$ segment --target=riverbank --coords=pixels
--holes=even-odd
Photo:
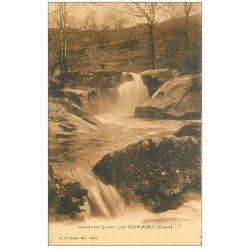
[[[182,195],[182,199],[186,201],[177,209],[156,214],[139,207],[128,210],[123,215],[112,219],[106,219],[102,217],[90,219],[84,223],[82,221],[60,222],[51,222],[49,226],[49,237],[51,245],[70,245],[74,244],[79,245],[109,245],[110,243],[120,245],[201,245],[201,201],[200,194],[195,191],[190,191]]]
[[[136,118],[132,115],[128,115],[116,116],[108,114],[104,114],[96,117],[102,122],[98,125],[89,127],[82,127],[80,120],[79,128],[72,133],[71,136],[62,136],[58,137],[57,134],[50,133],[49,144],[49,160],[56,174],[66,181],[77,181],[83,184],[84,187],[87,188],[92,198],[98,206],[99,214],[110,217],[114,214],[119,214],[123,209],[118,207],[121,199],[110,185],[104,185],[91,170],[94,165],[106,154],[118,149],[121,149],[130,144],[143,139],[166,136],[173,134],[185,125],[194,123],[194,121],[148,120]],[[87,218],[91,218],[91,207],[86,203]],[[109,188],[106,194],[99,195],[98,190],[103,190]],[[114,207],[119,211],[115,211]],[[109,195],[112,194],[113,198]]]
[[[184,127],[189,129],[188,125],[201,122],[193,120],[172,120],[144,119],[135,117],[134,108],[149,97],[142,94],[146,88],[142,83],[140,77],[136,75],[133,81],[125,82],[118,87],[119,97],[116,104],[119,110],[114,109],[109,113],[102,112],[96,115],[88,116],[94,121],[99,121],[94,125],[89,123],[71,109],[65,108],[65,103],[54,99],[50,100],[49,141],[49,161],[56,175],[64,182],[77,182],[89,191],[84,207],[84,211],[73,221],[68,218],[58,220],[50,217],[50,236],[51,244],[59,244],[57,236],[71,237],[65,244],[77,244],[81,233],[81,229],[76,229],[78,223],[86,225],[102,224],[106,227],[126,226],[118,232],[114,231],[118,236],[117,241],[122,242],[123,234],[130,235],[131,239],[136,236],[127,225],[147,225],[154,224],[156,228],[161,227],[158,233],[167,233],[163,230],[172,228],[172,237],[168,239],[164,238],[162,244],[174,244],[179,243],[178,238],[187,230],[192,231],[194,235],[186,238],[192,242],[200,243],[200,209],[196,209],[201,205],[199,192],[195,191],[195,195],[189,195],[183,199],[179,198],[185,195],[186,187],[190,190],[193,186],[184,181],[189,172],[178,174],[179,169],[175,169],[174,174],[179,175],[178,181],[179,188],[175,189],[175,183],[173,179],[170,189],[164,187],[164,193],[173,190],[179,194],[171,202],[176,206],[168,207],[164,197],[160,198],[162,190],[151,190],[156,193],[155,200],[148,200],[143,195],[145,202],[127,202],[124,195],[117,186],[106,182],[91,170],[105,155],[143,140],[152,142],[172,135]],[[95,244],[95,240],[105,245],[106,239],[97,240],[112,228],[105,228],[105,233],[101,232],[97,235],[88,234],[91,239],[90,244]],[[79,102],[79,95],[75,96],[72,101],[72,96],[65,97],[74,103],[73,107],[77,106],[84,110],[83,102]],[[168,176],[164,171],[159,171],[151,164],[155,172],[160,173],[161,181]],[[138,186],[146,183],[142,176],[138,175]],[[65,235],[61,229],[59,234],[55,235],[60,224],[65,229]],[[137,237],[141,239],[145,232],[136,231]],[[183,139],[176,137],[176,140],[183,144]],[[71,235],[71,230],[76,230],[76,235]],[[79,244],[89,244],[81,239]],[[184,135],[188,129],[184,129],[180,136]],[[183,151],[179,147],[173,151]],[[193,177],[191,172],[190,178],[191,182]],[[192,211],[196,211],[193,218]],[[122,244],[129,244],[128,241]],[[145,244],[145,240],[140,242]],[[140,244],[139,240],[135,243]],[[155,185],[149,183],[152,187]],[[161,154],[161,150],[157,153]]]

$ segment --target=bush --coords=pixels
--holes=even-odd
[[[61,179],[55,175],[53,170],[51,166],[49,166],[49,170],[48,193],[48,200],[49,214],[52,215],[66,216],[72,219],[77,218],[75,217],[85,210],[81,208],[83,206],[86,200],[88,193],[87,189],[83,188],[79,182],[75,182],[71,183],[63,184]]]

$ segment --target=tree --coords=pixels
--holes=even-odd
[[[103,49],[108,42],[108,32],[110,29],[110,20],[106,18],[102,22],[98,22],[98,20],[96,12],[92,11],[83,19],[81,27],[82,25],[83,30],[88,32],[91,34],[92,38],[96,40],[100,47]]]
[[[185,57],[186,63],[190,69],[193,69],[197,67],[200,68],[201,61],[200,63],[199,61],[200,55],[199,50],[202,49],[198,46],[197,48],[191,48],[194,47],[191,43],[190,45],[190,32],[191,34],[190,25],[190,16],[191,16],[200,12],[201,5],[200,4],[196,4],[185,2],[187,3],[183,3],[184,14],[185,22],[184,32],[185,44]],[[198,55],[197,53],[198,51]]]
[[[49,25],[52,30],[49,35],[49,57],[51,60],[49,67],[50,71],[49,72],[50,75],[53,75],[55,70],[58,65],[60,66],[60,79],[63,86],[64,86],[67,76],[68,71],[67,56],[67,28],[74,28],[75,24],[74,18],[68,14],[76,9],[76,5],[72,3],[61,2],[59,3],[54,3],[55,10],[49,13]]]
[[[131,15],[137,18],[140,18],[146,21],[146,25],[148,29],[148,54],[152,70],[156,68],[156,53],[155,30],[155,26],[159,21],[159,12],[164,6],[165,8],[165,4],[161,3],[147,2],[149,3],[127,3],[126,6],[126,11]]]
[[[49,53],[48,54],[48,64],[49,76],[53,76],[57,67],[59,66],[59,65],[60,45],[58,41],[59,41],[59,34],[56,29],[52,29],[49,29],[48,36],[49,41],[48,46]]]
[[[95,69],[99,69],[99,65],[100,63],[104,63],[107,60],[108,56],[107,52],[104,50],[99,49],[97,46],[91,45],[93,46],[88,46],[85,48],[85,52],[88,57],[89,65],[90,63],[91,68]]]
[[[66,58],[66,27],[67,17],[66,6],[66,2],[61,2],[63,3],[59,3],[59,21],[60,39],[60,65],[61,79],[60,79],[63,85],[64,85],[66,80],[68,69]]]
[[[192,3],[185,2],[184,4],[183,2],[185,17],[185,44],[186,52],[188,51],[189,45],[189,19],[192,8]]]

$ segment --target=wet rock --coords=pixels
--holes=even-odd
[[[104,156],[93,168],[94,173],[100,176],[103,181],[116,187],[119,192],[128,204],[138,202],[143,204],[152,211],[163,211],[169,208],[172,200],[188,188],[195,188],[199,189],[201,184],[201,163],[200,154],[201,147],[200,140],[192,136],[185,136],[179,138],[175,136],[169,136],[169,137],[146,139],[130,145],[122,150],[115,151]]]
[[[96,90],[92,89],[87,90],[71,89],[66,89],[62,91],[65,93],[65,97],[66,97],[72,101],[82,109],[82,110],[91,114],[90,104],[91,100],[97,97],[97,95]]]
[[[66,84],[67,87],[79,88],[88,87],[106,89],[111,88],[115,88],[119,85],[121,78],[122,73],[119,71],[102,70],[98,70],[96,71],[73,71],[68,73]]]
[[[69,98],[71,100],[77,105],[82,108],[82,95],[84,94],[75,91],[73,90],[63,90],[64,94],[65,92],[65,97]],[[85,91],[83,92],[86,93],[87,96],[87,92]]]
[[[164,111],[163,109],[155,107],[147,106],[145,107],[136,107],[135,110],[135,117],[140,118],[160,119],[179,120],[197,120],[201,119],[201,114],[198,112],[187,112],[180,115],[174,115],[170,113]]]
[[[144,85],[146,85],[148,90],[149,96],[151,97],[161,85],[161,81],[160,83],[157,78],[145,77],[147,76],[143,77],[142,78]]]
[[[149,93],[149,96],[152,96],[156,91],[162,84],[163,82],[167,80],[174,75],[178,74],[176,70],[168,69],[156,69],[154,70],[149,70],[145,71],[140,74],[142,78],[143,83],[146,85]]]
[[[121,78],[121,82],[129,81],[133,81],[133,75],[131,73],[123,72]]]
[[[141,73],[142,78],[145,77],[155,78],[160,79],[164,79],[163,81],[167,79],[170,75],[172,71],[172,69],[155,69],[153,70],[148,70]]]
[[[49,78],[49,106],[53,105],[55,109],[58,106],[55,104],[59,104],[66,109],[67,112],[79,117],[83,120],[91,124],[95,125],[101,123],[93,116],[92,116],[90,108],[90,103],[92,99],[91,95],[93,91],[91,90],[87,91],[74,89],[62,89],[59,81],[53,78]],[[61,127],[66,131],[71,129],[66,126],[61,125]],[[51,116],[50,114],[49,112],[49,116]]]
[[[141,118],[164,119],[181,119],[192,120],[201,119],[201,74],[195,75],[188,75],[174,78],[162,84],[158,91],[154,94],[152,98],[147,101],[140,107],[136,107],[135,112],[135,116]]]
[[[135,110],[135,117],[140,118],[145,118],[160,119],[164,119],[164,111],[160,108],[148,106],[144,107],[136,107]]]
[[[118,89],[110,88],[105,91],[101,92],[102,100],[103,101],[102,104],[103,111],[110,112],[112,112],[114,110],[114,106],[117,105],[117,101],[119,97],[119,93]]]
[[[68,123],[60,123],[58,126],[62,128],[65,132],[71,132],[77,130],[76,126],[72,124]]]
[[[90,114],[85,111],[68,98],[57,98],[56,101],[65,107],[67,111],[68,112],[77,116],[87,122],[94,125],[100,124],[100,121]]]
[[[77,105],[77,104],[68,98],[66,97],[61,97],[57,98],[49,97],[49,107],[51,111],[49,114],[49,120],[54,120],[54,113],[58,113],[59,110],[63,108],[66,110],[65,116],[66,115],[68,115],[66,113],[72,114],[80,118],[88,123],[95,125],[100,124],[100,121]],[[67,119],[65,119],[62,117],[63,120],[67,121]]]
[[[59,139],[60,138],[64,139],[67,138],[71,138],[75,137],[75,134],[68,134],[70,133],[67,134],[63,133],[65,134],[61,134],[59,133],[55,135],[55,138]]]
[[[192,136],[196,137],[200,139],[201,137],[201,123],[197,123],[199,122],[195,123],[194,123],[186,125],[180,129],[180,130],[175,133],[175,136],[179,137],[186,136]]]

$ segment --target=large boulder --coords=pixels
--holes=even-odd
[[[77,105],[83,110],[87,112],[91,113],[90,106],[89,108],[89,103],[91,99],[91,95],[92,91],[91,90],[85,91],[87,90],[71,89],[66,89],[62,91],[65,93],[65,97],[69,98],[72,101]]]
[[[172,71],[172,69],[156,69],[152,70],[148,70],[144,71],[140,74],[143,78],[144,77],[156,78],[160,80],[163,79],[163,81],[167,79],[170,75]]]
[[[130,145],[124,149],[115,151],[104,156],[93,168],[94,173],[98,175],[106,183],[115,186],[125,200],[127,204],[140,203],[144,205],[149,209],[153,211],[163,211],[171,207],[171,201],[188,188],[195,188],[199,189],[201,184],[201,143],[199,139],[194,136],[183,136],[179,137],[173,136],[167,137],[146,139]]]
[[[91,124],[95,125],[100,124],[100,121],[90,114],[84,110],[74,102],[68,98],[58,98],[57,97],[56,102],[62,105],[66,110],[68,112],[76,116],[77,116],[83,120]]]
[[[74,71],[68,72],[66,84],[66,87],[75,88],[85,88],[87,87],[104,89],[113,88],[115,88],[120,84],[121,80],[122,73],[120,71],[102,70],[98,70],[94,71]]]
[[[140,73],[143,82],[147,87],[149,94],[149,96],[152,96],[157,90],[161,85],[162,83],[170,78],[175,75],[178,75],[178,73],[176,70],[168,69],[156,69],[154,70],[147,70]]]
[[[201,139],[202,130],[201,123],[197,122],[196,123],[192,123],[184,126],[174,134],[174,135],[178,137],[187,136],[193,136],[198,138]]]
[[[135,108],[135,116],[141,118],[164,119],[201,119],[201,74],[195,75],[187,75],[179,77],[175,77],[163,83],[159,89],[155,92],[151,99],[150,99],[145,102],[139,107]]]

